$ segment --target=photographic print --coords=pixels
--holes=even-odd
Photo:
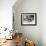
[[[36,13],[22,13],[21,16],[21,25],[36,25],[37,22],[35,21],[37,21],[36,16],[37,16]]]

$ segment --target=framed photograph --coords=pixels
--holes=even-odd
[[[21,13],[21,25],[37,25],[37,13]]]

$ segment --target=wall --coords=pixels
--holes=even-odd
[[[12,8],[13,4],[17,1],[15,0],[0,0],[0,27],[6,27],[10,29],[12,29]]]
[[[42,0],[41,3],[41,20],[40,18],[41,23],[40,21],[41,25],[40,23],[41,34],[42,46],[46,46],[46,0]]]
[[[22,32],[23,34],[24,39],[27,39],[25,38],[33,40],[35,42],[36,46],[41,46],[41,32],[42,32],[40,28],[41,26],[41,19],[40,21],[41,17],[41,0],[24,0],[19,4],[21,5],[18,5],[17,4],[13,6],[15,6],[15,7],[13,7],[14,20],[16,20],[14,22],[15,26],[15,30],[18,30],[18,32]],[[35,26],[22,26],[21,23],[21,13],[37,13],[37,25]],[[16,7],[16,5],[18,6]],[[19,1],[18,0],[18,2],[19,2]]]

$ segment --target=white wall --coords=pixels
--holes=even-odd
[[[10,29],[12,28],[12,7],[16,1],[17,0],[0,0],[0,27],[6,27]]]
[[[14,21],[15,26],[15,30],[18,30],[18,32],[22,32],[23,33],[23,37],[26,38],[27,37],[29,39],[34,40],[34,41],[36,45],[37,46],[41,46],[41,31],[40,27],[41,21],[40,22],[41,16],[41,1],[39,0],[22,0],[24,1],[20,3],[20,6],[19,4],[17,8],[15,4],[14,6],[16,7],[13,8],[15,23]],[[21,13],[37,13],[37,25],[35,26],[22,26],[21,23]],[[19,2],[19,1],[18,0],[18,2]]]
[[[46,0],[42,0],[41,3],[41,20],[40,18],[41,24],[40,23],[41,27],[40,25],[41,30],[41,34],[42,46],[46,46]]]
[[[15,19],[14,25],[15,24],[15,30],[18,30],[18,32],[22,32],[24,35],[25,38],[27,37],[28,39],[31,39],[35,41],[36,46],[46,46],[46,0],[24,0],[20,3],[20,5],[17,4],[16,2],[16,5],[14,3],[13,12],[14,12],[14,19]],[[37,26],[21,26],[21,13],[37,13]],[[18,1],[19,2],[19,1]],[[16,7],[17,6],[17,7]],[[28,34],[28,35],[27,35]]]

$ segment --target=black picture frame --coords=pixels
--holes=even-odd
[[[33,25],[31,26],[36,25],[37,25],[37,13],[21,13],[21,25]]]

